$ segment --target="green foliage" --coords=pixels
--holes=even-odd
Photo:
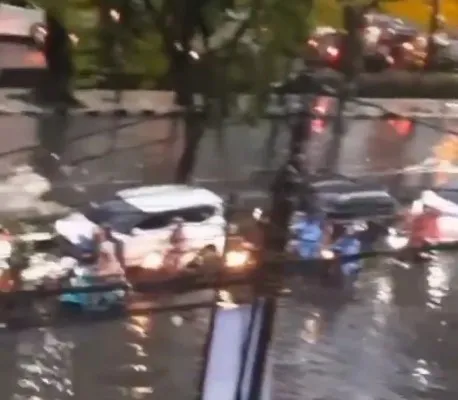
[[[77,38],[77,43],[73,43],[73,62],[76,74],[76,86],[93,86],[105,76],[115,73],[138,74],[144,76],[144,84],[151,86],[159,77],[164,75],[168,67],[168,63],[162,51],[162,45],[161,38],[154,26],[145,24],[145,18],[138,14],[138,10],[132,10],[134,14],[124,23],[117,23],[113,22],[107,26],[102,24],[100,16],[101,10],[98,1],[90,0],[39,0],[39,5],[57,15],[64,23],[70,34]],[[114,44],[121,49],[111,61],[100,55],[112,52],[108,47]],[[113,10],[117,10],[124,3],[118,0],[106,0]],[[108,7],[106,2],[103,7]]]
[[[300,57],[309,32],[313,29],[315,18],[312,0],[292,0],[288,1],[280,0],[263,0],[261,9],[251,9],[255,14],[249,28],[241,41],[236,47],[228,58],[230,62],[228,69],[229,78],[233,85],[239,86],[242,82],[248,91],[255,94],[252,99],[252,103],[247,117],[251,120],[257,120],[257,116],[264,110],[271,83],[285,78],[291,71],[293,62]]]
[[[162,52],[162,38],[158,33],[151,30],[150,32],[142,34],[140,38],[130,38],[128,44],[124,46],[124,64],[123,69],[126,73],[137,74],[141,75],[145,77],[144,86],[152,87],[156,79],[164,75],[167,71],[168,67],[168,63],[166,58]]]
[[[332,26],[339,29],[343,27],[342,14],[342,7],[337,0],[317,0],[314,11],[315,19],[318,25]]]
[[[308,33],[312,27],[316,17],[313,8],[313,0],[234,0],[234,11],[249,18],[245,21],[241,20],[239,24],[242,29],[228,29],[229,24],[225,8],[228,3],[222,0],[208,1],[203,13],[204,18],[213,34],[223,36],[221,47],[213,50],[211,55],[202,54],[202,63],[208,72],[207,77],[212,80],[210,86],[215,86],[214,95],[221,95],[232,87],[243,85],[250,91],[256,92],[260,100],[265,98],[271,82],[283,78],[288,73],[293,59],[301,52]],[[40,5],[54,12],[61,17],[70,33],[78,37],[78,42],[73,48],[73,59],[79,83],[94,84],[105,75],[112,73],[122,73],[142,75],[146,86],[152,86],[156,80],[167,72],[169,65],[167,56],[164,52],[164,35],[170,34],[178,28],[174,27],[168,33],[154,23],[156,15],[152,15],[145,9],[138,8],[140,3],[132,3],[126,12],[125,3],[120,0],[105,0],[105,4],[98,0],[38,0]],[[108,22],[100,18],[102,7],[106,10],[112,8],[121,12],[121,23]],[[164,6],[170,6],[174,0],[150,0],[154,10],[162,11]],[[181,0],[167,8],[167,12],[180,14],[182,5]],[[99,56],[110,52],[108,47],[116,43],[117,52],[112,58]],[[167,14],[172,20],[177,16]],[[323,7],[319,4],[318,11]],[[124,19],[124,13],[129,16]],[[332,0],[320,0],[326,2]]]

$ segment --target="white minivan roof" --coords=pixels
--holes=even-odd
[[[152,186],[145,186],[118,191],[117,195],[134,207],[148,213],[171,211],[174,210],[202,205],[218,206],[223,203],[223,199],[219,196],[209,190],[202,188],[184,185],[156,185]]]

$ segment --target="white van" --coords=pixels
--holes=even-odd
[[[113,235],[124,244],[124,256],[127,267],[144,266],[146,262],[155,264],[159,268],[160,261],[170,247],[170,238],[172,231],[171,221],[178,216],[184,220],[184,230],[187,246],[187,261],[208,251],[222,256],[224,246],[226,223],[224,216],[224,202],[221,197],[207,189],[183,185],[162,185],[158,186],[148,186],[122,190],[116,193],[112,199],[97,205],[92,205],[55,222],[55,231],[65,251],[72,255],[79,251],[84,251],[85,245],[90,242],[95,229],[98,225],[105,224],[109,225],[113,231]]]

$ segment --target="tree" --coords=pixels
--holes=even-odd
[[[257,115],[261,104],[265,103],[270,83],[281,75],[278,70],[285,70],[286,60],[289,61],[297,55],[306,36],[312,1],[246,0],[233,1],[213,0],[165,1],[144,0],[153,22],[161,34],[163,49],[170,64],[171,79],[177,94],[178,103],[186,109],[185,118],[185,149],[177,169],[177,181],[186,182],[191,176],[200,140],[203,136],[205,119],[211,115],[213,105],[217,104],[223,118],[230,107],[231,92],[237,87],[245,86],[248,90],[256,93],[251,110]],[[193,96],[196,92],[204,96],[204,112],[200,114],[193,108]],[[246,71],[254,71],[248,78]]]
[[[200,140],[204,131],[204,125],[212,115],[216,104],[223,119],[231,108],[231,97],[241,88],[253,94],[249,115],[253,118],[259,116],[265,105],[272,81],[284,78],[290,69],[292,61],[299,56],[310,27],[313,0],[294,0],[286,2],[279,0],[147,0],[136,2],[129,0],[71,0],[64,2],[53,0],[39,0],[50,15],[54,15],[61,27],[61,41],[69,51],[65,52],[68,65],[74,66],[74,81],[87,86],[92,86],[103,80],[115,77],[112,81],[116,83],[123,74],[142,76],[143,84],[151,86],[161,77],[167,74],[170,85],[177,94],[177,103],[185,109],[185,150],[177,168],[177,181],[187,181],[191,176]],[[198,110],[194,107],[193,98],[194,93],[202,94],[205,101],[203,109]],[[54,50],[49,53],[48,61],[60,51]],[[71,86],[69,78],[65,85]]]
[[[346,131],[344,115],[343,115],[348,98],[352,95],[353,88],[359,76],[363,71],[364,66],[363,55],[363,46],[361,32],[365,25],[364,17],[366,12],[379,5],[377,1],[357,2],[350,1],[342,1],[342,11],[345,34],[341,51],[342,57],[342,68],[345,78],[338,89],[338,99],[336,117],[333,123],[333,135],[327,150],[326,161],[326,169],[330,172],[334,172],[338,166],[342,138]]]
[[[63,2],[56,0],[38,0],[39,5],[45,9],[47,14],[53,21],[51,28],[48,33],[49,52],[47,58],[49,70],[55,66],[51,59],[58,58],[64,47],[68,65],[72,66],[72,76],[67,85],[69,90],[74,86],[93,87],[103,81],[118,82],[120,77],[127,75],[135,75],[142,76],[142,85],[150,87],[168,70],[167,60],[162,51],[161,37],[154,26],[144,16],[144,10],[136,6],[137,2],[126,0],[70,0]],[[52,28],[57,25],[58,29]]]

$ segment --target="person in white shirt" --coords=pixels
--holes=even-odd
[[[96,242],[97,252],[97,274],[103,276],[120,276],[124,277],[125,273],[124,268],[122,244],[115,239],[112,235],[111,227],[103,226],[95,232],[95,236],[94,238]]]

